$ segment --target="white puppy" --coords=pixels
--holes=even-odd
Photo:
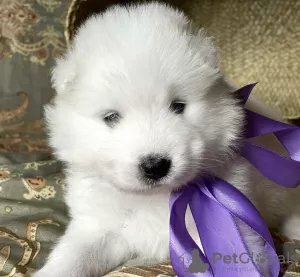
[[[242,158],[235,155],[233,150],[239,147],[243,129],[244,112],[233,92],[235,88],[226,80],[220,70],[216,50],[210,39],[206,37],[203,31],[195,32],[184,14],[163,4],[152,3],[138,6],[112,8],[103,14],[92,17],[80,29],[71,48],[63,59],[59,59],[53,75],[53,83],[57,93],[54,105],[46,107],[46,115],[50,132],[50,141],[59,159],[67,163],[67,190],[65,198],[70,210],[71,221],[64,235],[59,241],[44,267],[33,276],[38,277],[98,277],[133,258],[142,263],[168,260],[169,216],[168,204],[171,191],[182,186],[197,176],[212,174],[224,179],[237,187],[251,199],[271,227],[280,227],[283,234],[300,239],[300,190],[287,190],[266,180]],[[239,226],[246,237],[246,241],[253,251],[261,251],[262,241],[243,225]],[[191,224],[191,233],[196,232]]]

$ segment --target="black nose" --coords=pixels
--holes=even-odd
[[[167,158],[155,155],[150,155],[143,158],[140,164],[140,169],[143,176],[149,179],[157,181],[158,180],[166,176],[169,172],[171,165],[171,160],[167,159]]]

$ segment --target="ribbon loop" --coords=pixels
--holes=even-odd
[[[183,192],[174,193],[171,199],[170,204],[171,215],[170,218],[170,256],[172,264],[174,270],[178,276],[191,277],[195,277],[199,276],[198,273],[193,272],[190,270],[188,268],[192,260],[192,254],[195,249],[204,264],[209,265],[209,263],[207,259],[197,245],[193,240],[187,230],[185,223],[185,216],[188,204],[194,194],[196,187],[194,186],[190,186]],[[211,269],[208,265],[206,270],[201,276],[205,277],[209,277],[213,276]]]
[[[290,158],[283,156],[262,147],[246,142],[243,150],[242,151],[243,156],[249,160],[252,164],[258,170],[266,177],[272,181],[284,187],[295,188],[300,184],[300,128],[284,123],[277,121],[251,111],[246,111],[246,117],[247,121],[246,126],[246,138],[252,138],[267,134],[273,133],[290,156]],[[252,84],[240,89],[245,102],[248,99],[249,95],[255,84]]]
[[[296,188],[300,183],[300,163],[293,160],[289,158],[282,156],[260,146],[255,145],[247,142],[243,150],[243,156],[251,162],[254,167],[258,170],[266,177],[272,181],[282,186],[292,188]]]

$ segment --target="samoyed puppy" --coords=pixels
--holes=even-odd
[[[215,175],[238,187],[256,206],[270,227],[276,227],[289,237],[300,238],[300,189],[292,190],[285,189],[264,179],[246,160],[236,154],[242,138],[244,119],[244,111],[237,96],[233,93],[236,89],[224,76],[220,69],[216,48],[202,30],[195,31],[183,13],[164,4],[152,3],[124,7],[116,6],[100,15],[93,16],[80,28],[71,47],[63,58],[59,59],[53,73],[53,85],[57,93],[54,104],[46,107],[46,116],[50,133],[50,143],[59,159],[66,163],[67,189],[65,198],[70,211],[71,220],[65,233],[57,244],[43,268],[36,273],[33,277],[98,277],[123,264],[141,264],[162,262],[169,258],[169,200],[171,192],[183,186],[193,179],[206,175]],[[242,224],[238,223],[250,250],[261,253],[263,243],[260,238]],[[263,105],[251,100],[249,108],[274,116]],[[187,219],[191,234],[196,237],[194,225],[188,214]],[[267,277],[266,269],[262,269]]]

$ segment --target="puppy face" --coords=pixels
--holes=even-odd
[[[54,105],[47,107],[46,114],[50,131],[50,141],[59,158],[78,168],[91,174],[99,176],[117,189],[129,191],[141,191],[159,187],[170,190],[185,184],[199,174],[209,173],[225,160],[240,134],[242,122],[242,111],[230,93],[233,89],[227,84],[219,70],[214,47],[202,33],[193,34],[186,29],[187,20],[182,14],[168,7],[155,4],[143,8],[135,7],[126,11],[121,8],[113,9],[103,16],[90,19],[78,34],[73,47],[67,54],[65,58],[59,61],[54,72],[54,85],[58,93]],[[150,14],[155,14],[156,20],[149,20]]]

